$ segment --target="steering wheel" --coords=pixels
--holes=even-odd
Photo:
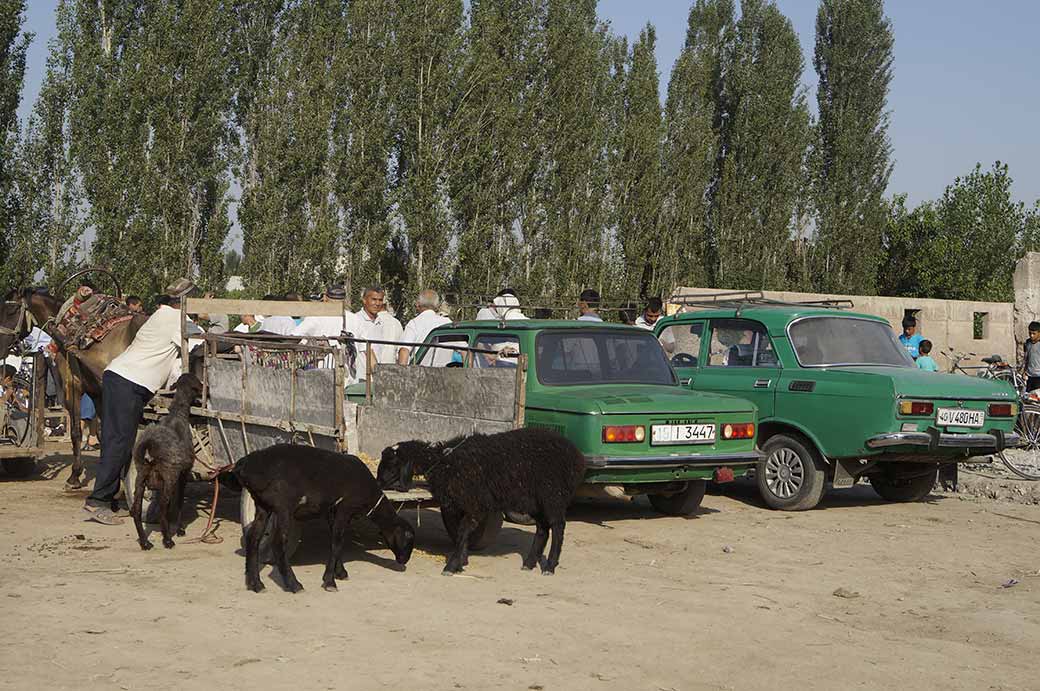
[[[686,353],[677,353],[671,357],[671,365],[679,367],[696,367],[698,363],[697,357]]]

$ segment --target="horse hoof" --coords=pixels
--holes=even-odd
[[[186,531],[182,528],[181,528],[176,531],[176,535],[179,536],[184,536],[186,535]]]
[[[140,542],[140,546],[143,552],[152,549],[153,545],[150,541]]]
[[[163,540],[163,544],[164,548],[169,549],[173,548],[175,546],[175,542],[172,540]]]
[[[286,588],[291,593],[295,594],[300,592],[304,590],[303,584],[295,584],[295,586],[291,585]]]
[[[260,582],[256,582],[258,583],[252,584],[247,586],[247,589],[255,593],[259,593],[265,590],[265,586]]]
[[[338,588],[334,582],[330,583],[327,583],[322,586],[325,591],[330,592],[337,592]]]
[[[523,565],[522,566],[522,571],[531,571],[535,568],[534,567],[533,565],[529,565],[525,564]]]
[[[543,568],[541,572],[543,576],[550,576],[554,575],[554,569],[549,569]]]

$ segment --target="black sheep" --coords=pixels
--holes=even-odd
[[[145,488],[160,492],[160,520],[164,547],[173,548],[172,534],[183,535],[180,519],[185,487],[194,461],[194,450],[189,419],[191,405],[202,394],[202,384],[195,375],[187,373],[180,376],[175,385],[176,392],[167,416],[141,433],[133,450],[133,460],[137,469],[131,512],[142,551],[151,549],[153,545],[146,537],[142,522],[142,507]],[[171,519],[175,527],[171,530]]]
[[[256,505],[256,516],[246,535],[246,585],[256,593],[265,589],[259,577],[259,543],[270,519],[275,520],[271,543],[274,556],[289,591],[294,593],[304,589],[293,573],[284,550],[284,543],[291,521],[327,517],[332,534],[331,548],[323,578],[323,589],[330,591],[337,590],[335,579],[345,580],[348,576],[342,560],[350,519],[363,514],[376,524],[399,564],[405,565],[410,558],[414,542],[414,532],[410,524],[398,516],[383,494],[368,468],[357,457],[308,446],[281,444],[250,453],[236,463],[232,472],[245,491],[249,492]]]
[[[541,559],[551,530],[552,542],[548,557],[542,567],[543,574],[553,574],[558,563],[563,540],[566,510],[584,476],[585,462],[583,455],[571,442],[554,432],[532,428],[489,435],[475,435],[438,443],[409,441],[384,449],[377,474],[381,488],[411,489],[414,474],[425,475],[434,498],[439,502],[444,524],[455,547],[444,569],[446,575],[460,572],[468,562],[468,542],[470,534],[492,512],[529,515],[537,525],[537,532],[523,566],[525,570],[533,569]]]

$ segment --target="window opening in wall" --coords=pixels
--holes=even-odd
[[[988,338],[989,325],[988,322],[988,313],[982,312],[973,312],[973,340],[982,340]]]

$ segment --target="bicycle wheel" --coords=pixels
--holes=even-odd
[[[1016,422],[1016,430],[1022,438],[1022,446],[1014,449],[1007,449],[999,454],[1000,458],[1010,471],[1022,478],[1030,480],[1040,480],[1040,409],[1029,407],[1021,411]]]

